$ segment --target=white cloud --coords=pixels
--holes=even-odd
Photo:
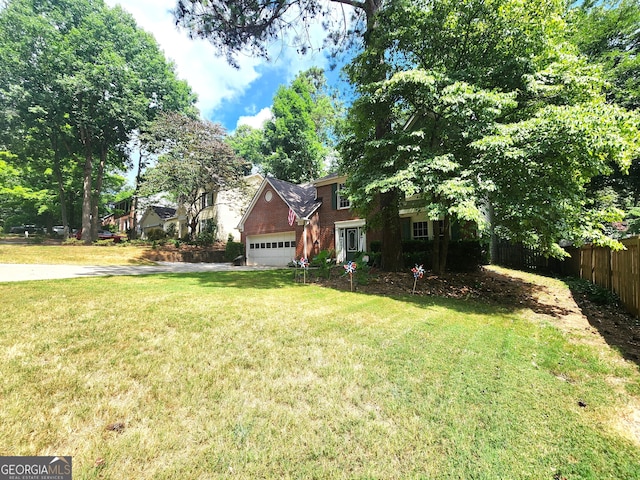
[[[198,106],[203,116],[207,117],[224,100],[240,96],[260,75],[255,68],[262,62],[258,58],[239,57],[240,68],[236,69],[228,65],[225,59],[219,56],[213,46],[204,40],[191,40],[186,32],[178,30],[169,11],[175,4],[175,0],[105,0],[110,7],[118,4],[133,16],[139,26],[154,36],[167,58],[175,63],[178,77],[187,81],[198,97]]]
[[[264,123],[272,118],[272,113],[270,108],[266,107],[261,110],[253,116],[240,116],[237,123],[237,126],[243,125],[248,125],[254,128],[258,128],[259,129],[263,127]]]

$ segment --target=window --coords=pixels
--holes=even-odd
[[[209,192],[209,193],[206,192],[202,194],[201,199],[201,208],[203,209],[213,205],[213,192]]]
[[[338,184],[337,191],[336,190],[337,199],[337,203],[338,209],[345,209],[350,208],[350,201],[348,197],[340,194],[340,191],[345,189],[345,185],[343,182],[342,184]]]
[[[420,222],[413,222],[413,239],[428,239],[428,222],[424,221]]]

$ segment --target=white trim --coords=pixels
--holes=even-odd
[[[353,227],[362,227],[366,225],[366,220],[364,219],[355,219],[353,220],[341,221],[337,221],[334,223],[336,227],[344,228]]]
[[[359,236],[358,242],[359,246],[359,251],[364,251],[366,248],[366,233],[364,228],[366,225],[366,219],[354,219],[356,220],[339,221],[334,223],[335,229],[335,244],[336,258],[338,262],[344,262],[346,258],[346,240],[345,235],[346,229],[353,228],[358,228]]]

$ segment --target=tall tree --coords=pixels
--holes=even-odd
[[[33,147],[42,138],[50,139],[50,145],[39,151],[41,159],[49,159],[57,176],[67,170],[63,162],[77,162],[83,165],[82,227],[84,240],[90,243],[99,218],[97,207],[106,171],[110,168],[123,168],[127,159],[126,145],[133,131],[164,108],[188,108],[195,100],[187,85],[176,79],[172,64],[167,63],[153,38],[138,28],[132,18],[118,7],[110,9],[101,1],[43,0],[10,0],[0,13],[0,70],[3,74],[0,83],[2,111],[9,120],[9,144],[30,141]],[[60,198],[64,197],[64,181],[59,181]]]
[[[600,2],[588,1],[581,2],[570,9],[567,16],[572,32],[571,38],[579,48],[580,52],[592,62],[600,64],[607,82],[605,88],[608,103],[616,104],[632,110],[640,111],[640,26],[640,2],[636,0],[609,0]],[[635,223],[640,201],[640,156],[634,159],[627,174],[617,167],[612,175],[602,175],[594,178],[587,187],[590,197],[596,199],[598,204],[618,207],[630,215],[629,223]],[[624,234],[624,227],[621,232],[618,227],[623,226],[616,222],[610,229],[612,236]],[[635,229],[631,228],[629,233],[634,233]]]
[[[445,222],[443,245],[436,234],[434,244],[434,268],[441,273],[446,265],[448,226],[451,220],[482,220],[481,210],[486,201],[499,214],[504,233],[509,212],[516,210],[520,222],[510,222],[511,238],[526,239],[550,254],[560,254],[556,243],[563,228],[554,229],[552,234],[535,236],[524,225],[541,224],[545,204],[550,202],[571,203],[572,214],[564,222],[575,227],[584,197],[584,181],[599,172],[608,171],[604,164],[627,165],[628,155],[618,153],[610,141],[600,151],[592,149],[610,135],[631,151],[636,132],[631,121],[622,118],[621,113],[597,107],[602,101],[602,81],[596,68],[590,67],[563,43],[563,4],[543,1],[410,1],[398,0],[382,13],[385,31],[378,31],[374,43],[385,52],[387,68],[394,72],[389,81],[361,83],[362,95],[352,110],[351,133],[344,145],[345,167],[350,174],[352,195],[361,195],[359,203],[375,206],[375,198],[365,194],[380,188],[401,190],[405,195],[420,194],[426,201],[429,218]],[[506,172],[516,173],[509,169],[526,129],[532,149],[546,150],[545,155],[529,155],[546,175],[534,176],[542,185],[533,195],[520,195],[524,202],[509,202],[510,187],[515,182]],[[555,140],[544,138],[555,133],[567,144],[585,145],[572,156],[565,153],[565,160],[574,162],[563,171],[578,176],[579,181],[566,183],[566,190],[555,190],[553,195],[535,195],[562,182],[561,172],[552,167],[563,153],[546,147]],[[531,135],[536,131],[524,127],[534,123],[533,118],[556,125],[571,118],[576,122],[575,128],[540,129],[541,136]],[[392,126],[381,139],[376,135],[370,118],[386,118]],[[366,51],[350,68],[357,74],[372,68]],[[593,129],[593,110],[603,114],[602,128]],[[596,226],[598,219],[593,217],[582,226]],[[521,128],[506,128],[499,125],[514,122]],[[498,149],[500,142],[514,149]]]
[[[332,130],[336,122],[337,108],[326,88],[326,81],[323,71],[317,68],[313,68],[297,75],[290,86],[281,86],[274,96],[272,109],[273,117],[264,124],[264,141],[263,145],[265,157],[262,167],[264,172],[272,174],[278,178],[295,183],[309,181],[320,176],[324,170],[324,161],[331,149]]]
[[[310,48],[308,30],[310,25],[320,18],[327,29],[327,38],[337,49],[353,47],[357,48],[368,47],[368,62],[372,68],[367,71],[367,81],[380,81],[386,78],[384,50],[373,48],[371,41],[380,24],[377,17],[392,0],[285,0],[274,2],[270,0],[244,1],[229,0],[178,0],[174,13],[177,23],[188,30],[192,36],[207,39],[223,53],[230,64],[237,66],[237,55],[245,51],[268,59],[269,55],[268,47],[275,40],[289,38],[291,43],[303,52]],[[378,192],[378,204],[382,225],[382,264],[386,270],[396,270],[402,267],[402,250],[399,211],[399,190],[393,187]],[[391,127],[381,114],[376,122],[376,137],[381,139]],[[340,14],[345,6],[351,11],[349,18]]]
[[[242,186],[244,161],[237,157],[225,140],[226,134],[221,125],[193,118],[187,115],[173,112],[167,112],[159,116],[142,135],[145,148],[158,157],[156,164],[146,172],[141,187],[141,193],[149,195],[162,192],[169,192],[179,204],[186,205],[191,236],[196,233],[200,211],[204,208],[201,201],[203,194],[223,190],[231,190]]]
[[[252,167],[258,167],[264,164],[265,160],[264,147],[264,132],[262,128],[256,128],[244,124],[237,127],[235,131],[227,137],[227,141],[238,157],[242,158],[247,163],[247,169],[244,174],[249,174]]]
[[[611,0],[599,1],[589,0],[581,2],[569,10],[567,17],[572,30],[571,39],[590,60],[602,64],[604,73],[609,83],[606,87],[607,97],[609,101],[630,109],[640,109],[640,27],[640,2],[636,0]]]

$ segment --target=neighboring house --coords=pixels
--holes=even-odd
[[[125,199],[117,202],[113,206],[113,213],[102,219],[102,225],[104,226],[115,225],[116,232],[127,233],[133,227],[135,212],[133,208],[133,197],[129,197]]]
[[[244,178],[245,184],[244,188],[240,188],[226,191],[203,191],[200,200],[200,207],[198,227],[197,232],[203,231],[206,227],[208,221],[213,221],[217,227],[216,234],[216,238],[225,242],[231,235],[235,241],[240,241],[240,232],[237,227],[240,220],[245,212],[248,201],[259,187],[264,179],[262,175],[258,174],[254,174]]]
[[[149,230],[156,229],[162,229],[166,231],[168,226],[177,219],[177,212],[175,208],[161,206],[155,205],[147,207],[140,220],[139,224],[142,234],[142,238],[146,237]]]
[[[241,233],[241,240],[245,245],[247,264],[284,266],[293,260],[303,257],[312,258],[323,250],[334,250],[338,262],[352,260],[360,252],[371,251],[371,243],[381,240],[380,232],[366,228],[366,220],[353,212],[348,198],[340,193],[345,184],[346,177],[333,174],[308,184],[297,185],[271,177],[265,177],[238,226]],[[429,220],[422,207],[425,203],[415,199],[408,199],[400,210],[403,240],[420,240],[433,239],[435,232],[441,233],[443,222]],[[454,225],[450,232],[453,238],[459,238],[460,228]]]

